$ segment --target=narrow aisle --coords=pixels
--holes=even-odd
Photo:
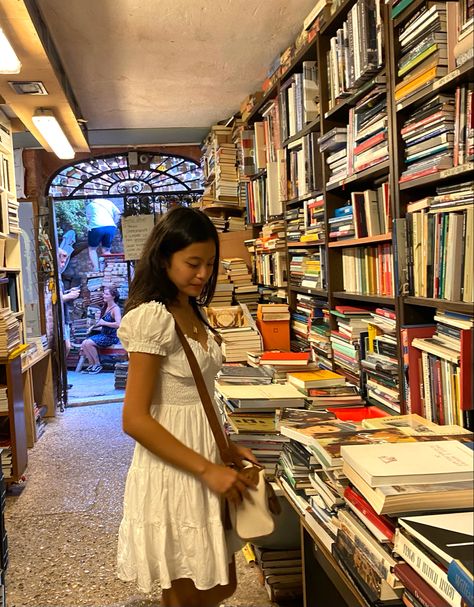
[[[133,441],[123,434],[121,428],[121,403],[72,408],[50,421],[44,435],[30,453],[26,486],[18,497],[8,496],[5,517],[8,535],[10,560],[7,572],[7,599],[9,607],[80,607],[152,607],[156,605],[149,595],[140,594],[133,585],[120,582],[115,575],[115,556],[118,526],[121,516],[124,483],[133,448]],[[239,592],[226,604],[243,607],[267,607],[271,604],[254,571],[247,567],[239,554]],[[158,587],[155,596],[160,595]]]

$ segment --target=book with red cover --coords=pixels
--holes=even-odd
[[[385,516],[377,514],[371,505],[357,492],[352,487],[347,486],[344,491],[344,499],[348,502],[370,522],[386,539],[388,541],[393,543],[395,531],[395,525]]]
[[[401,328],[401,336],[403,360],[405,394],[407,409],[406,413],[416,413],[423,416],[422,384],[423,380],[420,372],[421,350],[411,346],[413,339],[418,338],[428,338],[434,335],[436,328],[434,325],[416,325],[414,326],[405,326]]]
[[[287,364],[304,364],[309,362],[310,357],[310,353],[306,352],[297,352],[275,351],[266,351],[261,354],[260,359],[260,364],[270,364],[274,363],[278,365]]]
[[[390,319],[395,321],[397,317],[395,311],[384,308],[376,308],[375,311],[376,314]]]
[[[389,414],[375,406],[350,407],[338,408],[339,407],[328,406],[327,410],[335,414],[338,419],[358,422],[365,419],[387,417]]]
[[[341,313],[341,314],[350,315],[362,315],[367,316],[370,312],[366,309],[361,308],[352,306],[342,305],[338,305],[340,306],[335,306],[335,310]]]
[[[399,563],[394,568],[394,573],[412,595],[425,607],[450,607],[448,603],[420,576],[406,563]]]
[[[468,330],[464,328],[461,332],[461,354],[460,358],[461,362],[460,369],[460,406],[461,410],[468,410],[474,408],[474,400],[472,376],[473,372],[473,365],[472,354],[474,333],[472,329]]]

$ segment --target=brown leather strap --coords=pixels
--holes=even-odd
[[[218,447],[223,463],[232,463],[232,458],[229,457],[229,445],[218,418],[199,366],[195,356],[185,336],[178,323],[175,318],[175,325],[177,334],[180,340],[188,360],[202,404]]]

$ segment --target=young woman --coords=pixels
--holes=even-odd
[[[119,328],[121,320],[121,314],[120,309],[117,303],[119,299],[119,291],[114,287],[104,287],[103,292],[103,304],[100,315],[100,318],[92,329],[100,329],[100,332],[92,335],[81,343],[81,354],[85,355],[89,363],[86,372],[90,374],[98,374],[102,369],[97,348],[101,347],[105,348],[118,343],[117,330]]]
[[[178,324],[194,352],[211,396],[215,376],[221,365],[220,349],[200,312],[200,306],[208,304],[214,294],[219,262],[219,242],[215,227],[206,215],[194,209],[178,207],[165,214],[156,225],[146,245],[132,284],[125,314],[119,332],[120,340],[129,353],[129,367],[123,414],[123,430],[137,442],[126,482],[123,519],[120,526],[118,549],[118,574],[121,580],[136,581],[141,591],[150,592],[154,580],[161,581],[163,607],[213,607],[235,592],[236,580],[233,554],[240,546],[238,539],[225,529],[222,517],[224,498],[238,503],[250,488],[248,481],[237,471],[223,465],[184,351],[175,329]],[[254,459],[249,450],[232,446],[234,459]]]

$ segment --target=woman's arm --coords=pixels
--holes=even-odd
[[[112,313],[114,317],[114,321],[109,322],[102,319],[100,319],[96,326],[104,326],[118,329],[120,325],[121,319],[121,313],[119,307],[117,306],[113,311]]]
[[[170,464],[197,476],[214,492],[226,495],[238,503],[248,487],[252,486],[240,473],[225,466],[212,463],[200,454],[185,445],[177,439],[157,421],[150,415],[150,408],[156,380],[160,367],[161,357],[156,355],[144,353],[130,353],[128,376],[124,403],[122,421],[124,431],[147,449]]]

